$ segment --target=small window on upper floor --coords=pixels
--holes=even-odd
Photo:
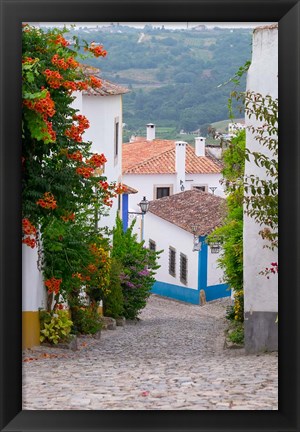
[[[150,239],[149,240],[149,249],[155,251],[156,251],[156,242]]]
[[[156,190],[156,197],[157,199],[171,195],[170,194],[170,188],[168,187],[158,187]]]
[[[191,188],[195,189],[200,190],[204,192],[208,192],[208,186],[206,185],[195,185]]]
[[[114,141],[114,155],[115,159],[117,159],[119,154],[119,120],[117,117],[115,120]]]

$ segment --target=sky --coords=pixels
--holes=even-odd
[[[191,28],[202,23],[208,27],[215,27],[215,26],[227,28],[252,28],[264,25],[269,25],[273,23],[269,22],[243,22],[239,23],[235,22],[188,22],[138,22],[140,23],[132,22],[120,22],[119,25],[128,25],[133,27],[142,28],[147,24],[151,25],[155,27],[160,27],[164,24],[165,28],[176,29],[182,29]],[[76,24],[76,27],[94,27],[98,25],[101,26],[106,26],[111,24],[111,22],[81,22],[75,23],[47,22],[40,22],[39,25],[43,26],[47,26],[54,27],[52,26],[61,27]]]

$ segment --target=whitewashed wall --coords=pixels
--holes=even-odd
[[[140,208],[136,205],[143,199],[144,195],[150,201],[154,199],[154,185],[163,186],[173,185],[173,189],[175,186],[175,175],[169,174],[138,174],[140,175],[132,174],[124,174],[123,177],[123,182],[127,185],[132,187],[139,191],[138,193],[130,195],[129,200],[129,208],[135,211],[140,211]]]
[[[42,274],[38,271],[37,267],[37,263],[38,257],[36,248],[33,249],[24,244],[22,246],[22,311],[37,311],[41,307],[46,307],[46,290],[43,284]]]
[[[185,254],[188,258],[188,280],[187,285],[189,288],[198,289],[198,252],[193,252],[193,235],[182,229],[160,218],[149,212],[145,216],[144,231],[145,245],[149,247],[149,239],[156,241],[156,250],[164,250],[159,259],[160,269],[157,270],[156,279],[159,281],[184,287],[186,286],[180,282],[179,264],[180,262],[180,253]],[[168,271],[169,265],[169,247],[171,246],[176,249],[176,277],[171,276]]]
[[[123,182],[128,185],[138,190],[138,193],[130,196],[130,206],[132,210],[136,210],[140,209],[137,205],[142,199],[145,195],[149,201],[155,199],[154,194],[154,185],[163,186],[173,185],[173,193],[175,193],[176,183],[176,174],[123,174]],[[222,184],[220,184],[221,174],[186,174],[185,190],[190,190],[193,186],[200,185],[205,185],[217,187],[214,194],[223,197],[225,196]],[[211,192],[209,188],[207,192]]]
[[[211,249],[208,245],[208,267],[207,282],[207,286],[219,285],[224,283],[223,278],[223,272],[220,268],[217,262],[217,260],[220,256],[221,252],[217,253],[211,253]]]
[[[221,197],[225,197],[224,189],[222,184],[220,182],[221,178],[222,180],[222,175],[218,173],[219,174],[186,174],[186,180],[185,184],[186,188],[185,190],[189,190],[193,188],[193,186],[200,185],[208,185],[208,188],[207,192],[209,193],[213,192],[209,189],[209,187],[217,187],[217,188],[214,192],[214,194]]]
[[[270,263],[278,260],[278,254],[263,247],[265,243],[258,233],[262,227],[255,223],[253,219],[245,216],[244,225],[244,280],[245,302],[245,312],[256,311],[278,311],[278,285],[277,276],[273,275],[268,279],[258,273],[266,267],[270,267]],[[267,29],[258,29],[254,32],[253,43],[253,54],[251,67],[248,72],[247,83],[247,89],[253,91],[266,95],[268,94],[274,97],[278,97],[278,28]],[[260,146],[248,129],[246,132],[246,139],[247,147],[252,151],[258,151],[268,154],[267,150]],[[264,170],[256,166],[251,158],[251,162],[246,162],[245,171],[245,175],[257,175],[262,178],[266,178]],[[246,125],[259,125],[259,122],[255,121],[253,117],[250,119],[246,117]]]
[[[93,96],[83,95],[81,113],[87,117],[90,123],[90,128],[85,131],[84,139],[88,141],[92,141],[92,146],[91,150],[96,153],[104,153],[107,160],[104,174],[107,178],[108,182],[117,181],[121,181],[122,147],[122,99],[121,95],[103,96]],[[105,217],[102,216],[98,226],[107,226],[110,228],[114,227],[116,215],[118,210],[118,201],[117,198],[113,200],[113,205],[109,212],[109,216]],[[118,159],[114,158],[115,138],[115,119],[119,120],[119,136]]]
[[[258,233],[264,227],[259,225],[251,218],[245,215],[244,224],[244,300],[245,324],[245,349],[247,353],[253,353],[278,350],[278,326],[276,322],[278,307],[278,275],[270,275],[269,279],[265,276],[259,274],[259,272],[270,266],[271,262],[278,262],[278,254],[264,247],[264,242]],[[247,90],[278,98],[278,25],[255,29],[253,37],[253,48],[252,61],[247,78]],[[268,155],[268,151],[258,144],[249,130],[246,130],[246,146],[252,151],[262,152]],[[256,166],[252,159],[245,166],[245,174],[258,176],[262,178],[267,178],[264,170]],[[246,126],[252,125],[257,126],[261,125],[253,117],[249,119],[246,115]]]

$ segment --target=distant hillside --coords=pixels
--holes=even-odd
[[[140,29],[122,26],[109,27],[90,30],[76,30],[76,36],[90,42],[95,42],[103,44],[108,53],[106,58],[88,60],[90,64],[101,69],[102,77],[130,88],[131,92],[123,96],[123,120],[126,124],[125,132],[128,136],[142,128],[149,122],[155,123],[158,127],[167,128],[178,132],[183,129],[188,132],[196,130],[201,126],[217,122],[228,117],[227,103],[233,84],[219,86],[228,81],[245,62],[251,58],[252,29],[205,29],[201,31],[191,30],[176,30],[154,29],[150,26]],[[241,82],[241,89],[245,89],[245,77]],[[241,116],[236,111],[236,117]]]

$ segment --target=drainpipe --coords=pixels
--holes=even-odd
[[[175,160],[176,180],[175,193],[183,192],[185,189],[185,174],[186,152],[186,147],[187,143],[182,141],[176,141],[175,144]]]

